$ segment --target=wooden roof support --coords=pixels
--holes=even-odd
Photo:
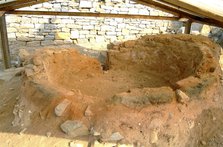
[[[175,17],[161,16],[156,16],[142,15],[138,15],[122,14],[118,14],[100,13],[95,13],[77,12],[63,12],[45,11],[25,11],[17,10],[15,11],[8,11],[7,14],[16,14],[33,15],[47,15],[64,16],[76,16],[93,17],[104,17],[121,18],[138,19],[147,19],[164,20],[179,20],[179,17]]]
[[[176,16],[180,16],[181,15],[177,12],[175,12],[175,9],[171,9],[170,7],[163,5],[154,1],[148,0],[134,0],[135,2],[143,5],[157,9],[162,11],[168,13],[172,14]]]
[[[153,5],[151,6],[156,6],[158,10],[159,9],[162,10],[168,13],[169,13],[168,11],[174,12],[171,14],[176,13],[180,15],[178,16],[182,18],[184,17],[189,19],[193,21],[194,22],[202,23],[205,24],[217,26],[219,27],[223,27],[223,22],[213,19],[210,18],[206,18],[194,15],[189,12],[184,11],[179,9],[178,8],[173,6],[174,5],[170,6],[166,5],[162,3],[157,2],[159,1],[149,0],[135,0],[135,1],[140,3],[141,2],[142,2],[148,5],[148,6]]]
[[[25,7],[30,6],[41,3],[50,1],[48,0],[15,0],[17,1],[8,2],[10,3],[1,4],[0,7],[0,11],[8,11],[17,9]]]
[[[185,29],[184,33],[186,34],[190,34],[191,30],[192,21],[190,20],[189,20],[185,22]]]
[[[223,16],[218,15],[204,9],[201,8],[203,8],[202,6],[206,3],[202,4],[202,2],[198,3],[196,1],[194,2],[190,2],[193,0],[159,0],[165,2],[172,5],[176,6],[180,8],[183,8],[189,11],[191,11],[197,14],[210,18],[217,20],[221,22],[223,22]],[[214,11],[216,10],[212,10],[210,11]],[[196,5],[193,4],[198,4]]]
[[[4,64],[4,68],[7,69],[11,67],[10,53],[9,50],[8,42],[7,31],[5,19],[5,13],[4,11],[0,11],[0,48],[2,52],[3,62]]]

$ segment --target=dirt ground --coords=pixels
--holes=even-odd
[[[15,70],[6,71],[2,77],[3,80],[6,75],[10,78],[1,81],[0,92],[0,146],[48,146],[125,146],[122,144],[129,144],[129,146],[143,147],[177,147],[181,146],[190,147],[204,146],[213,147],[223,146],[223,136],[222,132],[223,126],[223,118],[222,75],[219,63],[220,53],[221,48],[212,42],[207,38],[201,36],[181,35],[158,35],[154,36],[145,36],[138,40],[134,40],[115,45],[111,45],[108,54],[103,54],[97,59],[81,54],[74,49],[60,48],[47,48],[41,49],[30,55],[26,54],[22,54],[23,67]],[[83,135],[78,135],[81,131],[74,135],[64,133],[61,129],[61,124],[68,120],[73,120],[82,122],[89,132]],[[64,100],[68,101],[68,105],[64,109],[60,116],[55,112],[58,105],[64,102]]]

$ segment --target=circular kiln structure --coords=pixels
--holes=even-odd
[[[121,131],[125,134],[127,140],[138,139],[146,142],[147,137],[146,132],[142,134],[142,128],[147,129],[152,122],[153,115],[147,115],[154,110],[161,108],[152,106],[159,104],[166,104],[161,106],[166,110],[175,109],[175,102],[184,103],[188,103],[195,99],[208,99],[220,92],[220,79],[221,71],[218,63],[219,59],[220,47],[212,42],[207,38],[201,36],[183,35],[158,35],[154,36],[145,36],[137,40],[127,41],[117,45],[111,45],[106,60],[101,64],[109,70],[103,71],[101,65],[97,60],[81,54],[72,49],[47,49],[39,50],[25,62],[25,73],[22,99],[19,105],[25,105],[27,111],[23,113],[29,115],[28,111],[36,112],[40,112],[42,117],[47,117],[53,112],[55,107],[65,99],[69,101],[66,111],[61,113],[62,117],[67,117],[71,119],[82,120],[88,126],[92,126],[100,132],[105,138],[119,127],[126,123],[132,128],[141,129],[139,132],[133,132],[135,135],[130,135],[129,130],[122,129]],[[134,110],[142,107],[150,112],[141,112],[136,114]],[[145,126],[139,126],[135,120],[145,121]],[[30,121],[19,121],[24,124]],[[163,115],[163,119],[168,117],[168,115]],[[141,134],[145,136],[140,138]],[[113,124],[108,127],[109,123]]]
[[[134,71],[147,73],[149,77],[151,74],[160,80],[145,88],[138,88],[116,95],[115,99],[120,102],[129,106],[136,106],[137,104],[142,105],[149,103],[161,103],[170,102],[176,97],[179,103],[194,99],[198,99],[208,97],[208,92],[214,92],[213,87],[217,86],[219,82],[219,75],[221,75],[221,71],[219,67],[219,59],[220,47],[211,42],[206,38],[201,36],[169,35],[159,35],[157,36],[146,36],[137,40],[127,41],[122,44],[113,47],[109,54],[110,67],[116,69],[126,69],[130,72]],[[174,93],[175,90],[176,96]]]
[[[101,64],[97,60],[81,54],[74,50],[70,49],[46,49],[37,51],[27,62],[25,71],[28,78],[45,87],[49,87],[62,94],[67,93],[77,95],[78,93],[90,97],[98,97],[96,98],[90,98],[85,102],[93,101],[97,104],[97,98],[101,101],[111,102],[116,104],[120,103],[132,108],[143,107],[152,104],[168,103],[176,100],[181,103],[186,103],[191,100],[196,99],[206,98],[212,95],[218,90],[219,84],[219,76],[222,74],[219,66],[219,59],[220,47],[206,38],[201,36],[183,35],[159,35],[155,36],[145,36],[137,40],[130,40],[118,45],[110,45],[110,49],[105,60],[102,62],[103,66],[110,69],[103,72]]]

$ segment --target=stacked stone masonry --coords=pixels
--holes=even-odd
[[[42,16],[20,15],[7,15],[6,18],[8,35],[11,54],[15,56],[18,52],[18,49],[24,46],[31,47],[35,47],[51,45],[76,44],[89,48],[99,50],[106,50],[109,43],[120,42],[126,40],[139,38],[141,35],[151,34],[168,33],[172,27],[180,26],[181,24],[169,21],[137,19],[109,18],[81,17],[55,16]],[[81,0],[56,0],[53,1],[35,5],[30,7],[22,8],[20,10],[52,11],[87,12],[109,13],[128,14],[154,15],[165,16],[173,16],[161,11],[126,0],[104,0],[106,1],[98,0],[87,1]]]

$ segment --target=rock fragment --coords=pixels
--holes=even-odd
[[[111,141],[119,141],[125,138],[118,132],[116,132],[112,134],[109,139]]]
[[[93,114],[91,110],[90,106],[87,106],[86,110],[85,111],[84,115],[87,117],[93,116]]]
[[[150,143],[154,144],[155,143],[158,141],[158,130],[153,130],[150,135]]]
[[[19,56],[21,60],[21,61],[25,61],[30,55],[28,51],[25,49],[20,49],[19,52]]]
[[[52,133],[51,132],[47,132],[46,135],[48,137],[50,137]]]
[[[61,124],[60,128],[61,126],[62,131],[72,137],[83,136],[87,135],[89,134],[89,130],[88,129],[82,122],[75,120],[68,120],[66,121],[62,124]]]
[[[189,102],[190,98],[187,94],[182,91],[178,89],[177,88],[176,93],[178,102],[185,104]]]
[[[69,106],[71,102],[68,100],[66,99],[65,98],[62,102],[55,107],[55,112],[56,116],[62,116],[68,106]]]

